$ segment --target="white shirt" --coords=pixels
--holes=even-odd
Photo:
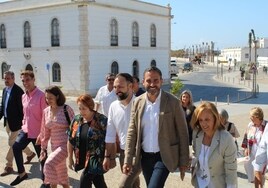
[[[117,96],[114,90],[112,91],[105,97],[104,96],[102,106],[103,113],[107,118],[108,116],[109,108],[112,102],[115,102],[113,101],[117,100]]]
[[[94,102],[98,104],[100,104],[98,110],[99,113],[104,114],[103,107],[103,102],[104,98],[110,94],[112,91],[113,93],[113,89],[111,92],[108,90],[108,86],[106,85],[104,86],[102,86],[98,91],[96,96],[95,97]]]
[[[198,157],[200,167],[197,172],[197,179],[199,187],[204,187],[215,188],[210,180],[210,173],[208,163],[209,154],[210,150],[210,146],[205,146],[207,145],[202,144],[200,153],[199,158]]]
[[[268,160],[268,146],[267,148],[268,142],[268,122],[266,121],[264,121],[265,127],[262,137],[257,150],[254,161],[252,162],[255,171],[260,171],[262,172],[264,170],[265,166],[267,170]]]
[[[105,140],[106,143],[115,143],[116,141],[116,134],[118,135],[120,143],[120,148],[125,151],[126,138],[130,120],[131,110],[132,103],[135,98],[134,94],[131,100],[127,106],[125,106],[118,100],[114,101],[110,106],[108,115],[108,119],[106,135]]]
[[[161,89],[160,92],[154,103],[153,103],[148,100],[147,93],[146,96],[146,102],[144,112],[142,118],[141,124],[142,130],[142,149],[146,152],[159,152],[160,150],[158,141],[159,125],[160,104],[161,94]]]

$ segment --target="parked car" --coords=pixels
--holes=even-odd
[[[171,61],[170,64],[170,78],[174,77],[172,76],[177,76],[177,74],[179,70],[178,64],[177,66],[175,59],[174,61]]]
[[[183,71],[182,69],[183,73],[185,71],[190,72],[188,71],[193,71],[193,64],[190,62],[188,62],[183,65]]]

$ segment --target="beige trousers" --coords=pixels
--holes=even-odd
[[[139,175],[141,172],[141,166],[139,165],[135,166],[133,166],[132,171],[130,174],[131,175],[127,175],[122,173],[120,182],[119,187],[120,188],[140,188],[140,182]],[[120,155],[119,159],[121,172],[124,164],[124,156],[125,158],[124,150],[120,149]]]
[[[6,167],[10,167],[13,168],[13,157],[14,159],[13,151],[12,147],[15,142],[20,130],[13,132],[10,130],[8,123],[6,123],[6,131],[8,135],[8,144],[9,146],[8,151],[6,156],[7,164],[6,162]],[[28,156],[31,156],[33,153],[28,146],[22,151]]]

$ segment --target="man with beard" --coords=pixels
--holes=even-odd
[[[143,85],[146,90],[146,93],[137,98],[132,105],[130,122],[126,140],[125,161],[124,159],[123,173],[130,174],[134,166],[140,163],[146,183],[148,188],[160,188],[164,187],[165,182],[170,172],[174,172],[179,167],[182,181],[184,178],[185,172],[189,163],[189,145],[187,125],[186,123],[185,116],[179,101],[176,97],[160,89],[163,82],[161,71],[156,67],[150,67],[144,71]],[[135,157],[135,161],[133,162],[134,157]]]
[[[115,166],[115,151],[116,135],[118,135],[120,146],[120,156],[119,158],[121,170],[123,173],[122,168],[124,160],[124,154],[127,132],[129,124],[131,108],[132,103],[135,97],[133,94],[133,79],[131,75],[127,73],[119,73],[116,77],[114,83],[114,90],[119,100],[114,101],[111,105],[109,110],[108,117],[107,129],[105,141],[106,142],[105,157],[103,164],[103,168],[107,171]],[[122,174],[119,187],[135,188],[139,187],[140,183],[139,180],[140,168],[137,164],[129,175]]]

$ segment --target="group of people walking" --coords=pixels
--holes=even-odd
[[[232,188],[237,187],[237,155],[239,147],[236,139],[240,136],[234,124],[228,121],[229,116],[226,110],[218,111],[215,105],[209,102],[202,102],[196,107],[193,102],[192,92],[188,90],[182,91],[179,99],[171,94],[161,89],[163,80],[161,71],[156,67],[149,67],[144,71],[142,84],[145,90],[139,87],[139,78],[126,73],[112,74],[107,74],[106,79],[107,85],[100,88],[94,100],[89,94],[80,95],[77,99],[79,114],[75,115],[71,106],[65,104],[66,99],[60,88],[56,86],[50,86],[43,92],[36,86],[34,73],[30,71],[23,71],[20,76],[25,92],[15,83],[14,73],[10,71],[5,72],[4,76],[6,88],[3,89],[0,117],[4,117],[4,125],[7,129],[9,149],[6,158],[7,162],[1,177],[13,173],[13,154],[17,165],[18,177],[9,184],[14,187],[29,178],[23,164],[29,164],[37,154],[41,167],[42,187],[49,187],[54,188],[60,185],[65,188],[69,188],[68,168],[77,171],[82,170],[80,180],[80,188],[88,187],[107,188],[104,174],[116,166],[116,157],[119,156],[119,163],[122,175],[118,183],[118,187],[135,188],[141,187],[139,175],[142,173],[148,188],[163,188],[169,173],[179,169],[181,181],[183,180],[186,172],[191,169],[193,186],[203,188],[225,187]],[[264,183],[265,165],[267,161],[267,140],[263,135],[268,134],[266,128],[267,121],[263,120],[263,111],[258,107],[251,110],[250,115],[251,121],[246,131],[242,145],[249,162],[245,163],[246,171],[250,182],[255,182],[256,186],[262,187]],[[35,153],[27,147],[30,142],[34,145]],[[26,161],[23,160],[23,152],[27,154]],[[47,148],[50,141],[51,149]]]

